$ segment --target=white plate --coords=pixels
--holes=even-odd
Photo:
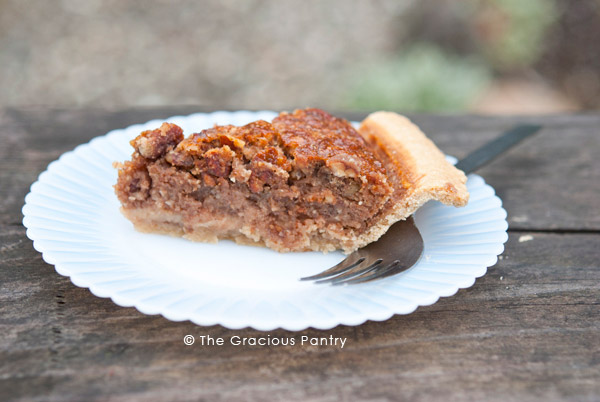
[[[478,175],[469,175],[468,187],[471,194],[469,205],[459,209],[431,201],[415,214],[415,221],[425,241],[425,252],[419,263],[404,273],[380,281],[359,285],[336,287],[300,282],[298,278],[317,273],[344,259],[342,253],[278,253],[268,249],[237,245],[228,241],[212,244],[195,243],[179,238],[135,232],[131,223],[120,214],[118,201],[112,188],[117,176],[111,162],[127,160],[133,151],[128,141],[144,130],[158,127],[163,120],[155,120],[147,123],[113,131],[62,155],[57,161],[52,162],[31,187],[23,211],[27,234],[47,263],[55,265],[57,273],[70,277],[75,285],[88,288],[98,297],[109,297],[120,306],[134,306],[144,314],[160,314],[173,321],[190,320],[199,325],[219,324],[229,328],[252,327],[259,330],[271,330],[279,327],[289,330],[300,330],[310,327],[326,329],[340,325],[357,325],[369,320],[385,320],[396,314],[409,314],[419,306],[434,304],[440,297],[454,295],[458,289],[472,286],[476,278],[485,274],[487,267],[495,264],[507,238],[506,213],[493,189]],[[217,124],[242,124],[259,119],[271,120],[275,112],[251,112],[239,111],[173,117],[165,120],[181,125],[186,135]]]

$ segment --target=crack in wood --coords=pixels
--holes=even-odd
[[[51,328],[52,333],[51,334],[52,343],[50,347],[50,360],[53,366],[57,366],[60,362],[59,351],[59,347],[63,340],[62,331],[62,325],[65,315],[63,310],[65,303],[65,293],[64,289],[58,289],[55,297],[56,301],[56,305],[54,310],[55,316],[54,324]]]
[[[578,229],[556,228],[552,229],[534,228],[510,228],[509,226],[508,232],[521,233],[537,233],[560,234],[600,234],[600,230],[596,229]]]

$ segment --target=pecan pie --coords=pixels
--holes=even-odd
[[[115,191],[122,205],[121,211],[140,231],[170,234],[198,241],[216,242],[220,239],[230,239],[239,243],[261,245],[283,252],[312,250],[329,251],[340,249],[348,253],[378,239],[395,222],[406,218],[431,198],[453,206],[465,206],[468,200],[465,175],[448,163],[437,147],[409,120],[395,113],[377,112],[366,118],[357,131],[346,121],[318,109],[307,109],[278,115],[272,122],[258,121],[239,127],[229,125],[215,126],[185,138],[180,127],[166,122],[154,130],[144,132],[130,142],[135,150],[130,161],[120,164]]]

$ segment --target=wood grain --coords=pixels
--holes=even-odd
[[[158,316],[148,316],[92,295],[87,289],[80,289],[46,265],[25,236],[20,209],[29,186],[48,163],[69,149],[109,130],[137,122],[195,111],[193,107],[162,109],[143,109],[114,112],[99,110],[1,109],[0,115],[0,400],[78,401],[83,400],[362,400],[598,400],[600,393],[600,167],[597,157],[600,116],[556,116],[525,119],[545,124],[546,130],[480,172],[502,197],[510,216],[511,231],[503,258],[470,288],[407,316],[396,316],[384,322],[369,322],[357,327],[341,326],[328,331],[308,330],[295,333],[281,330],[266,333],[248,329],[232,331],[219,326],[200,327],[187,322],[175,323]],[[523,118],[494,118],[469,116],[417,116],[413,117],[445,151],[460,157]],[[347,337],[345,348],[294,345],[290,347],[241,347],[227,343],[233,335],[244,337]],[[224,346],[183,345],[184,335],[224,337]],[[522,242],[524,234],[534,239]]]

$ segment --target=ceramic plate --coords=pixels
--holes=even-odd
[[[440,297],[453,295],[461,288],[469,287],[495,263],[507,238],[506,213],[493,189],[478,175],[469,175],[468,186],[471,195],[469,203],[465,208],[448,207],[436,202],[429,202],[415,214],[415,220],[425,242],[424,254],[416,265],[404,273],[379,281],[359,285],[334,287],[302,282],[298,278],[318,273],[344,259],[342,253],[279,253],[268,249],[238,245],[228,241],[211,244],[195,243],[179,238],[136,232],[131,223],[122,216],[112,186],[116,181],[117,174],[111,163],[128,159],[133,151],[128,142],[143,130],[157,128],[164,120],[155,120],[147,123],[113,131],[62,155],[57,161],[52,162],[31,187],[23,211],[27,234],[47,263],[54,265],[58,273],[70,277],[75,285],[88,288],[98,297],[109,297],[119,306],[134,306],[144,314],[160,314],[173,321],[190,320],[199,325],[219,324],[232,329],[250,327],[260,330],[284,329],[301,330],[310,327],[326,329],[340,325],[358,325],[368,320],[385,320],[396,314],[409,314],[418,307],[435,303]],[[254,112],[239,111],[177,116],[165,120],[181,125],[186,135],[217,124],[244,124],[257,119],[271,120],[276,114],[268,111]]]

